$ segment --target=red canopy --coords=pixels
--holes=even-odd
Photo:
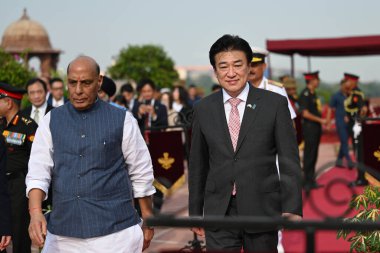
[[[380,54],[380,35],[373,35],[371,36],[365,36],[349,37],[316,39],[280,40],[267,40],[267,50],[274,53],[289,55],[297,53],[304,56],[354,56],[369,55]]]

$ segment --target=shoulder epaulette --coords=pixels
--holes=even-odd
[[[283,88],[284,87],[282,83],[276,81],[270,80],[268,80],[268,83],[272,85],[274,85],[278,87]]]

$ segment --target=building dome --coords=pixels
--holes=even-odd
[[[3,35],[2,40],[0,47],[4,49],[5,51],[14,53],[18,52],[22,52],[27,49],[32,52],[47,52],[56,51],[52,49],[48,34],[43,26],[37,22],[30,19],[27,14],[24,8],[24,12],[21,18],[7,27]]]

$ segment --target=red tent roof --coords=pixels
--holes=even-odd
[[[380,35],[373,35],[371,36],[343,37],[339,38],[330,38],[287,40],[267,40],[267,50],[274,53],[289,55],[297,53],[304,56],[354,56],[369,55],[380,54]]]

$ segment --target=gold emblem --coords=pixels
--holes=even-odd
[[[32,123],[32,120],[29,120],[23,117],[22,116],[22,120],[26,125],[30,125],[28,124]]]
[[[171,168],[173,163],[175,162],[175,159],[170,157],[169,158],[169,154],[168,152],[164,152],[163,155],[163,157],[159,158],[158,161],[161,165],[163,168],[167,170]]]
[[[380,163],[380,148],[379,146],[379,150],[378,150],[373,153],[374,157],[376,157]]]

